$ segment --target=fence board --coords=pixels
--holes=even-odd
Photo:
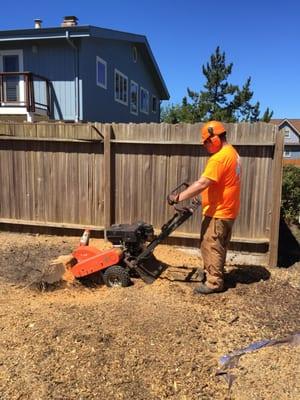
[[[276,266],[277,262],[278,248],[279,228],[280,222],[280,211],[281,193],[282,187],[281,183],[282,179],[282,174],[283,158],[282,156],[284,148],[284,133],[280,132],[277,136],[276,145],[274,151],[274,157],[273,178],[273,187],[272,194],[273,200],[271,214],[272,218],[271,223],[270,235],[269,258],[269,266]]]

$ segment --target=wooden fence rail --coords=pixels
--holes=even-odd
[[[142,220],[151,223],[158,229],[171,215],[172,211],[166,203],[167,193],[183,181],[193,182],[201,173],[208,158],[199,140],[199,129],[202,124],[97,124],[41,123],[0,123],[0,223],[69,228],[81,228],[87,226],[102,231],[112,223],[127,223]],[[262,123],[227,124],[228,139],[237,149],[241,157],[243,174],[241,212],[234,226],[233,242],[257,245],[255,249],[264,244],[266,264],[276,265],[281,191],[281,180],[283,145],[283,136],[274,125]],[[180,228],[174,235],[183,239],[199,239],[200,213]]]

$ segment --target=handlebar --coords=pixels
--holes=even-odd
[[[178,190],[182,187],[184,187],[184,190],[191,185],[187,184],[189,183],[184,182],[182,183],[170,192],[170,194],[177,194]],[[179,193],[182,191],[183,191],[182,189]]]
[[[193,215],[194,211],[202,204],[199,198],[194,198],[188,206],[184,206],[174,205],[175,212],[171,219],[164,224],[161,229],[161,233],[155,238],[150,243],[142,253],[137,257],[136,262],[137,265],[143,260],[147,258],[153,251],[156,246],[160,243],[189,218]],[[184,182],[174,189],[168,196],[171,194],[176,194],[180,188],[184,187],[185,189],[190,186],[188,183]]]
[[[192,213],[201,205],[201,201],[200,198],[196,197],[194,198],[193,198],[190,204],[186,206],[181,206],[177,204],[173,204],[174,208],[177,212],[181,214],[187,212],[192,212]],[[169,193],[167,197],[167,201],[170,195],[179,194],[190,186],[191,185],[186,182],[183,182]],[[181,190],[179,189],[184,188]]]

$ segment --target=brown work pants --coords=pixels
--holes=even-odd
[[[233,219],[221,219],[204,216],[202,220],[200,242],[200,248],[203,262],[203,266],[206,276],[206,284],[208,287],[218,289],[223,288],[224,282],[224,266],[226,258],[226,255],[229,244],[231,238],[232,228],[234,221]]]

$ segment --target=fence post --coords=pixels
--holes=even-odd
[[[104,236],[106,240],[106,229],[111,225],[112,221],[112,183],[111,164],[112,160],[111,155],[111,148],[112,126],[109,124],[105,124],[104,127]]]
[[[280,223],[281,191],[282,193],[282,179],[283,159],[284,137],[283,133],[278,131],[278,127],[274,127],[275,133],[275,142],[273,176],[272,182],[273,182],[272,202],[271,217],[270,234],[269,251],[269,267],[273,267],[277,266],[278,252],[279,229]]]

